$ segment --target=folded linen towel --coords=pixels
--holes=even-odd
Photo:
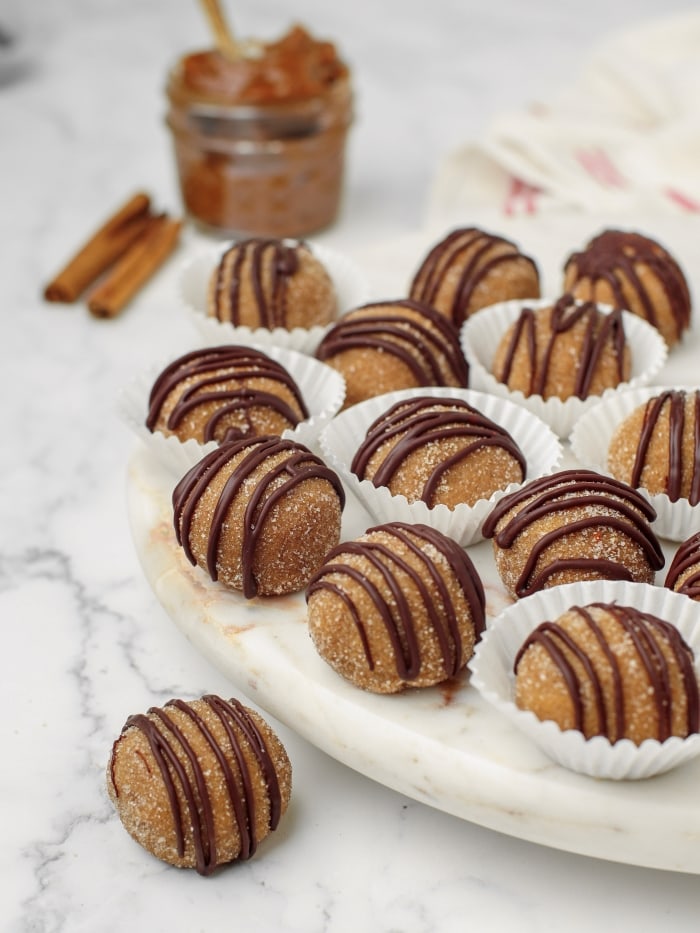
[[[596,47],[578,81],[553,100],[495,119],[482,140],[466,145],[449,155],[440,166],[429,197],[427,225],[436,227],[462,221],[472,213],[495,208],[504,216],[521,216],[561,210],[586,212],[621,217],[627,214],[700,213],[700,13],[691,13],[645,24]]]

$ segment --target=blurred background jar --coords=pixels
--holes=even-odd
[[[169,104],[167,123],[173,134],[175,158],[185,210],[193,222],[207,232],[223,235],[300,237],[331,225],[338,212],[342,189],[347,133],[352,121],[352,91],[349,71],[330,42],[315,40],[303,27],[295,26],[277,42],[266,44],[251,42],[243,43],[234,57],[215,50],[191,53],[179,60],[169,75],[167,89]]]

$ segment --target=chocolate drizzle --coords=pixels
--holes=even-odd
[[[667,390],[646,402],[642,426],[631,474],[631,485],[638,487],[643,484],[642,475],[648,460],[649,446],[654,436],[658,434],[659,422],[666,406],[668,406],[669,432],[666,485],[664,490],[671,502],[676,502],[683,497],[683,470],[685,458],[683,447],[686,415],[686,400],[691,397],[693,402],[692,443],[693,457],[687,498],[690,505],[697,505],[700,501],[700,391],[687,392],[683,390]]]
[[[666,587],[696,600],[700,600],[700,531],[684,541],[677,550],[669,567],[665,582]],[[686,574],[685,579],[679,585],[679,580]]]
[[[431,249],[416,273],[410,286],[409,295],[413,299],[433,306],[445,277],[452,269],[462,267],[448,312],[450,319],[459,325],[465,320],[469,312],[469,306],[477,286],[497,267],[519,260],[531,264],[536,281],[539,275],[534,260],[520,252],[515,244],[505,238],[487,233],[476,228],[461,228],[453,231]],[[469,259],[464,255],[470,252]]]
[[[153,707],[145,714],[129,716],[121,735],[131,728],[137,728],[146,736],[163,780],[171,809],[178,856],[184,857],[187,828],[191,826],[196,870],[203,875],[211,874],[219,865],[213,804],[210,793],[213,779],[209,771],[205,772],[185,728],[177,725],[176,718],[168,714],[169,709],[176,709],[187,716],[215,756],[224,781],[233,816],[241,841],[240,859],[248,859],[255,853],[258,842],[256,831],[256,778],[246,760],[245,749],[249,750],[265,784],[269,809],[268,827],[271,832],[277,827],[281,814],[282,798],[276,769],[264,738],[247,709],[236,699],[226,701],[211,694],[201,699],[220,723],[226,735],[226,744],[222,744],[215,736],[205,720],[192,705],[179,700],[170,700],[163,709]],[[112,783],[118,797],[119,791],[114,780],[114,764],[117,741],[112,756]]]
[[[299,267],[298,248],[303,244],[291,245],[282,240],[259,238],[252,238],[236,244],[224,253],[217,268],[214,286],[216,316],[221,320],[230,321],[234,326],[241,325],[241,285],[243,275],[249,276],[255,298],[260,326],[270,329],[285,326],[287,313],[286,301],[289,278],[295,274]],[[230,269],[230,285],[226,288],[225,283]]]
[[[522,452],[509,433],[460,398],[422,397],[400,401],[372,423],[351,464],[351,469],[360,479],[364,478],[368,463],[384,444],[396,437],[401,437],[378,467],[371,480],[375,486],[388,486],[396,472],[408,456],[418,450],[440,441],[456,438],[464,443],[459,450],[438,462],[426,480],[420,498],[429,506],[433,505],[441,481],[451,468],[485,447],[497,447],[508,452],[519,465],[524,479],[527,467]]]
[[[599,282],[606,282],[612,294],[614,306],[619,309],[628,309],[644,318],[653,326],[659,328],[659,322],[652,296],[640,277],[640,267],[646,267],[660,286],[666,297],[672,318],[676,340],[690,324],[691,302],[687,282],[678,264],[660,244],[638,233],[607,230],[590,241],[584,250],[571,254],[565,264],[568,287],[575,291],[575,283],[583,279],[589,279],[593,287]]]
[[[526,596],[544,587],[553,574],[570,570],[592,571],[607,579],[633,580],[632,570],[620,563],[608,558],[582,556],[560,557],[549,562],[535,574],[536,564],[548,548],[562,539],[590,528],[608,527],[636,544],[653,570],[659,570],[664,564],[663,552],[649,524],[657,515],[646,499],[626,484],[588,470],[566,470],[534,480],[500,500],[482,525],[484,537],[493,539],[499,548],[506,549],[511,547],[519,535],[535,522],[554,513],[593,508],[593,513],[568,521],[563,516],[560,524],[547,533],[540,535],[529,553],[516,583],[515,592],[518,597]],[[505,522],[498,531],[496,526],[505,518]]]
[[[238,433],[249,434],[254,430],[249,413],[251,409],[265,407],[277,413],[294,427],[309,414],[296,382],[282,366],[260,351],[242,346],[222,346],[192,351],[176,359],[163,370],[154,383],[149,396],[149,408],[146,425],[151,432],[155,430],[164,404],[172,392],[185,382],[191,383],[182,392],[168,415],[167,428],[174,432],[194,410],[215,404],[204,425],[203,441],[218,439],[220,423],[233,413],[245,415],[246,429]],[[254,379],[270,380],[289,392],[294,400],[296,410],[279,395],[247,386],[246,381]]]
[[[543,312],[524,308],[515,323],[498,379],[508,385],[517,351],[522,347],[526,348],[530,375],[529,395],[538,395],[546,397],[546,385],[555,351],[562,336],[568,333],[580,322],[584,322],[583,341],[579,357],[575,364],[575,376],[572,394],[581,399],[588,398],[592,382],[606,349],[611,348],[616,362],[618,383],[625,380],[625,354],[626,342],[621,310],[614,310],[607,314],[602,313],[594,302],[577,302],[571,294],[565,294],[557,300],[552,308],[549,325],[550,333],[543,352],[539,351],[536,337],[538,316]]]
[[[346,315],[331,328],[320,343],[316,355],[321,362],[350,349],[365,349],[376,350],[395,357],[407,366],[418,385],[453,385],[466,386],[468,382],[468,364],[461,351],[456,329],[445,317],[426,305],[406,299],[367,304]],[[445,364],[449,372],[442,371]]]
[[[323,590],[331,592],[345,603],[360,636],[369,670],[375,669],[363,613],[351,595],[354,584],[369,596],[391,642],[398,676],[407,683],[421,675],[422,661],[414,614],[408,603],[399,574],[407,576],[418,591],[428,622],[438,641],[447,676],[454,676],[464,664],[460,619],[442,572],[425,550],[433,547],[445,558],[457,580],[468,605],[475,636],[479,637],[485,626],[485,598],[482,584],[468,555],[455,542],[436,530],[424,525],[394,522],[369,529],[362,540],[342,543],[330,551],[322,568],[316,573],[307,586],[306,599]],[[395,537],[401,546],[421,561],[419,570],[397,553],[397,549],[371,536],[381,532]],[[370,579],[366,570],[350,565],[342,559],[346,556],[356,555],[362,558],[379,577],[379,584]],[[430,591],[437,590],[438,598]]]
[[[248,494],[243,519],[241,557],[242,587],[244,596],[251,599],[257,592],[253,563],[257,544],[268,517],[277,504],[297,486],[310,479],[325,479],[335,491],[342,510],[345,500],[343,487],[337,475],[303,445],[276,437],[261,436],[254,438],[244,438],[228,442],[208,454],[186,473],[174,489],[172,498],[176,536],[190,563],[197,563],[191,544],[192,526],[198,504],[213,478],[235,458],[242,454],[223,486],[209,523],[206,557],[206,568],[212,580],[217,581],[220,544],[232,505],[244,486],[267,460],[283,453],[287,454],[275,465],[271,465],[259,476],[252,492]]]
[[[602,610],[612,616],[633,645],[640,668],[644,670],[655,705],[657,724],[656,738],[662,742],[671,736],[674,703],[672,685],[672,669],[658,644],[662,641],[666,643],[680,674],[686,699],[686,736],[699,730],[699,699],[692,652],[675,626],[650,614],[633,608],[612,604],[594,603],[586,607],[573,607],[568,611],[575,612],[584,621],[603,652],[607,664],[595,666],[584,647],[557,622],[543,622],[527,638],[515,658],[514,669],[516,673],[523,656],[530,646],[537,644],[545,649],[565,682],[573,708],[575,728],[584,732],[585,696],[587,686],[592,691],[596,725],[590,735],[605,735],[614,743],[626,736],[629,725],[624,693],[625,672],[616,653],[610,647],[593,610]],[[612,694],[610,705],[605,701],[605,682],[611,682]],[[581,675],[572,662],[577,662],[584,668]]]

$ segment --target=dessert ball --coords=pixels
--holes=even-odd
[[[688,285],[680,266],[664,247],[652,239],[639,233],[614,230],[606,230],[591,240],[583,250],[570,255],[566,262],[564,272],[564,290],[573,293],[577,298],[596,301],[633,312],[658,329],[669,346],[676,344],[690,324],[691,302]]]
[[[396,693],[407,687],[431,686],[457,674],[470,659],[475,643],[484,627],[484,591],[469,555],[451,539],[426,525],[397,523],[373,527],[355,541],[341,543],[329,555],[306,589],[310,635],[320,655],[336,672],[360,688],[377,693]]]
[[[534,480],[498,501],[484,523],[483,535],[492,539],[496,566],[505,586],[514,597],[521,597],[559,584],[587,580],[615,579],[654,583],[654,573],[664,565],[663,552],[650,524],[657,514],[643,496],[624,483],[588,470],[565,470]]]
[[[613,475],[636,488],[642,487],[653,494],[665,493],[673,503],[686,498],[692,506],[700,503],[700,390],[667,390],[660,393],[638,407],[619,424],[611,439],[608,452],[608,468]]]
[[[306,328],[329,323],[336,314],[337,300],[334,285],[325,267],[305,243],[287,240],[255,238],[238,242],[224,252],[210,279],[208,297],[208,314],[236,326],[243,325],[253,328]]]
[[[371,425],[352,462],[351,469],[360,479],[368,479],[376,486],[387,486],[393,495],[402,494],[409,502],[424,501],[430,508],[441,503],[451,508],[463,503],[470,505],[513,483],[521,483],[525,478],[527,467],[523,453],[508,432],[461,399],[422,396],[398,402]]]
[[[214,580],[241,591],[245,597],[280,595],[301,591],[324,560],[326,553],[339,541],[344,492],[337,475],[303,445],[276,437],[262,436],[229,442],[212,451],[186,473],[173,492],[174,525],[177,539],[191,563],[199,566]]]
[[[284,367],[259,350],[241,346],[222,346],[192,351],[176,359],[161,372],[151,388],[146,426],[167,436],[174,435],[183,441],[193,439],[201,443],[262,434],[278,435],[308,417],[308,411],[296,382]]]
[[[539,272],[534,261],[520,252],[519,248],[507,239],[475,228],[455,229],[432,248],[422,262],[411,283],[409,293],[410,298],[427,304],[441,312],[459,327],[470,315],[487,306],[511,299],[536,298],[540,296]]]
[[[698,731],[698,688],[692,650],[671,623],[634,608],[615,604],[594,603],[586,606],[574,606],[553,622],[544,622],[529,635],[515,659],[515,701],[520,708],[532,711],[540,720],[553,720],[563,730],[574,729],[583,733],[587,739],[601,734],[614,743],[626,737],[637,745],[648,739],[663,741],[672,736],[686,737]]]
[[[318,347],[316,357],[341,373],[346,383],[346,408],[358,402],[395,390],[425,386],[442,386],[465,387],[468,381],[468,367],[459,344],[458,332],[450,322],[431,308],[409,299],[368,304],[347,313],[329,329]]]
[[[276,828],[289,803],[292,777],[290,763],[284,747],[267,722],[257,713],[233,698],[227,701],[211,694],[194,701],[171,700],[162,708],[150,708],[146,714],[130,715],[113,747],[107,770],[107,790],[126,830],[143,848],[174,867],[193,868],[207,876],[226,863],[252,857],[261,841]]]
[[[694,600],[700,601],[700,532],[694,534],[681,543],[676,552],[669,567],[665,582],[665,587],[688,596]]]
[[[629,380],[631,369],[631,353],[625,337],[621,311],[605,314],[592,302],[577,302],[571,295],[564,295],[552,305],[534,310],[525,307],[503,336],[495,352],[492,366],[493,376],[512,390],[520,390],[525,396],[538,395],[544,398],[557,397],[565,401],[572,396],[583,399]]]

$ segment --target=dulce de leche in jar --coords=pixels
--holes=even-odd
[[[314,40],[301,26],[295,26],[279,40],[268,44],[246,43],[239,57],[231,58],[214,49],[185,55],[170,72],[167,88],[169,107],[167,122],[173,134],[176,160],[184,206],[191,219],[202,228],[218,234],[299,237],[324,228],[334,220],[338,209],[342,185],[346,137],[352,118],[352,95],[349,72],[330,42]]]

